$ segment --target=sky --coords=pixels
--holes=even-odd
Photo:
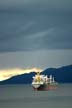
[[[12,70],[19,69],[18,73],[24,73],[21,71],[27,69],[31,71],[32,68],[43,69],[43,70],[50,67],[59,67],[72,64],[72,1],[70,0],[0,0],[0,73],[4,73],[8,71],[6,70],[10,70],[10,73],[12,73]],[[14,76],[14,71],[13,74]]]

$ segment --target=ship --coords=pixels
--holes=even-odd
[[[48,75],[43,75],[38,72],[37,73],[34,77],[33,75],[32,85],[33,89],[37,91],[40,90],[53,90],[57,88],[57,84],[59,83],[57,83],[52,75],[46,76]]]

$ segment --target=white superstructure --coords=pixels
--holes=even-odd
[[[53,78],[51,74],[49,77],[46,75],[40,75],[40,73],[37,73],[33,78],[32,85],[34,88],[38,88],[42,85],[46,85],[55,83],[54,78],[54,76]]]

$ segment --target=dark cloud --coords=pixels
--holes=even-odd
[[[17,9],[30,9],[28,10],[33,9],[33,10],[36,9],[34,10],[41,9],[47,9],[51,10],[55,9],[56,11],[56,9],[61,10],[71,10],[72,12],[72,1],[70,0],[0,0],[0,9],[9,9],[7,8],[11,9],[9,8],[14,9],[12,8]]]
[[[22,51],[44,49],[72,49],[72,12],[52,11],[47,11],[49,10],[43,11],[14,11],[9,11],[5,10],[7,11],[0,11],[0,52],[18,51]]]
[[[0,69],[4,68],[8,68],[21,67],[19,68],[38,67],[45,68],[55,66],[53,67],[67,65],[72,63],[72,20],[72,1],[68,0],[0,0]],[[6,53],[1,53],[4,52]]]

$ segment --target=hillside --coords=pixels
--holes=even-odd
[[[72,83],[72,65],[68,65],[70,66],[66,66],[59,68],[55,69],[57,68],[50,68],[43,71],[42,74],[49,75],[50,75],[50,74],[54,76],[55,80],[60,83]]]
[[[66,66],[58,68],[49,68],[43,71],[41,74],[47,75],[51,75],[50,74],[54,76],[56,81],[60,83],[72,83],[72,65],[68,65],[70,66]],[[37,73],[33,72],[32,73],[19,75],[17,76],[15,76],[9,79],[4,81],[0,81],[0,84],[31,84],[32,80],[32,77]]]

